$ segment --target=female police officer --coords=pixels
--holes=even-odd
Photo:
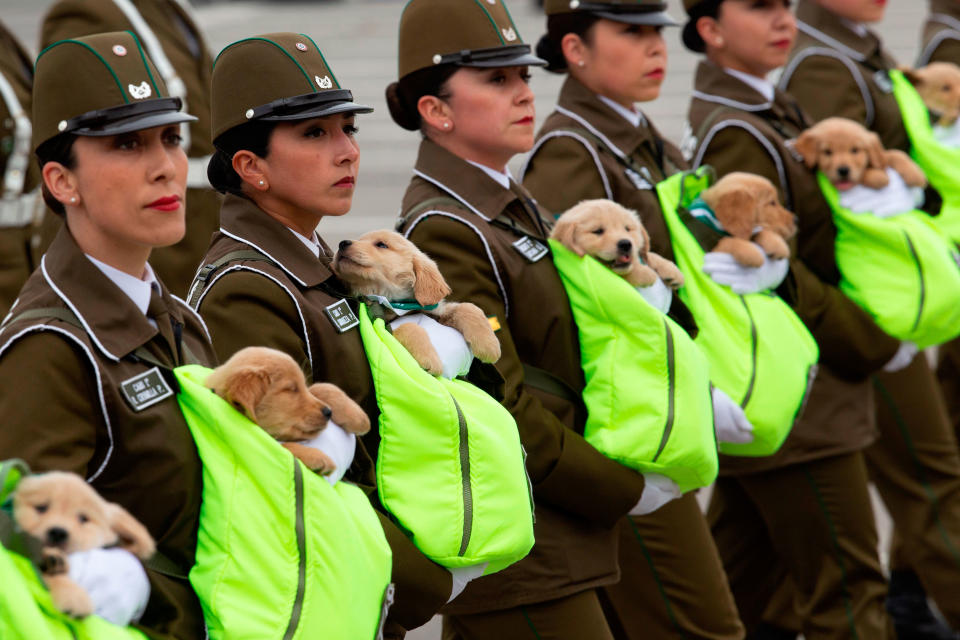
[[[536,544],[527,558],[496,574],[476,580],[445,610],[445,638],[528,638],[532,636],[586,640],[612,637],[594,588],[617,581],[616,532],[612,527],[633,508],[645,514],[676,494],[659,494],[641,475],[605,457],[584,441],[580,393],[583,387],[578,340],[567,297],[545,243],[550,225],[528,193],[506,173],[506,163],[516,154],[530,149],[533,141],[533,95],[527,83],[527,66],[543,64],[521,40],[505,5],[499,0],[414,0],[406,6],[400,24],[399,81],[386,89],[392,117],[400,126],[423,133],[413,179],[403,200],[400,230],[436,260],[456,299],[472,301],[485,311],[500,340],[503,354],[497,365],[506,380],[505,404],[518,423],[536,502]]]
[[[347,294],[329,268],[332,253],[315,231],[323,217],[344,215],[349,211],[356,182],[359,154],[354,117],[373,109],[353,102],[351,91],[342,88],[313,39],[300,33],[274,33],[244,39],[227,46],[219,55],[214,66],[212,92],[214,142],[217,150],[207,170],[212,184],[226,195],[221,213],[221,229],[214,235],[188,298],[209,326],[216,352],[223,360],[245,346],[260,345],[283,350],[300,363],[310,381],[335,383],[360,404],[374,420],[378,412],[370,370]],[[392,637],[428,621],[452,593],[451,573],[426,559],[384,514],[380,517],[393,553],[393,580],[396,584],[396,600],[391,610],[386,633]],[[359,454],[350,478],[372,485],[369,460]],[[339,470],[350,466],[353,456],[348,447],[345,459],[337,459]],[[375,456],[377,444],[375,428],[366,442]]]
[[[960,606],[953,589],[960,574],[960,456],[940,388],[924,354],[920,353],[902,371],[880,372],[872,379],[876,390],[876,418],[881,438],[865,452],[871,476],[894,520],[896,534],[891,555],[891,609],[898,626],[913,626],[917,614],[928,618],[923,598],[899,597],[903,591],[922,594],[921,583],[956,630],[960,628]],[[815,121],[834,115],[854,119],[878,134],[885,147],[910,151],[912,145],[888,73],[896,65],[878,37],[864,25],[882,20],[886,4],[865,0],[801,0],[796,11],[800,34],[779,83]],[[929,188],[925,209],[937,214],[941,202]],[[946,193],[960,189],[960,185],[932,185]],[[921,608],[910,607],[911,599]]]
[[[187,159],[180,145],[180,125],[192,118],[180,111],[180,99],[168,97],[165,85],[132,33],[118,32],[59,42],[45,50],[37,60],[33,107],[34,133],[46,202],[66,220],[40,265],[24,286],[10,317],[0,332],[0,410],[0,458],[23,457],[34,470],[61,469],[79,473],[108,500],[121,504],[150,529],[165,563],[147,566],[152,592],[139,623],[150,635],[185,639],[203,637],[203,613],[186,577],[194,556],[201,491],[201,465],[165,370],[190,361],[210,365],[216,361],[200,318],[156,279],[147,261],[152,248],[174,244],[183,237]],[[140,588],[106,572],[107,600],[122,600]],[[134,388],[142,382],[154,392],[148,398]]]
[[[866,377],[887,364],[901,367],[903,348],[875,324],[869,316],[836,288],[839,279],[834,258],[834,229],[830,209],[821,195],[814,175],[787,144],[808,122],[789,96],[776,90],[764,77],[784,63],[797,31],[787,0],[685,0],[690,19],[682,33],[687,47],[707,54],[697,69],[694,95],[688,116],[693,135],[693,165],[711,164],[721,176],[734,171],[749,171],[766,177],[777,186],[783,203],[798,215],[798,246],[783,290],[820,345],[820,369],[805,410],[779,454],[768,458],[742,459],[730,475],[718,481],[708,516],[747,630],[757,629],[779,584],[791,583],[774,602],[791,614],[796,606],[798,621],[774,617],[795,636],[801,629],[807,638],[839,637],[888,638],[888,622],[884,606],[885,583],[876,550],[876,535],[861,451],[874,440],[871,390]]]
[[[633,103],[656,99],[666,71],[666,45],[660,33],[662,27],[674,24],[661,1],[627,2],[620,1],[571,3],[567,0],[546,0],[548,32],[540,41],[536,52],[548,61],[548,69],[567,73],[556,111],[548,118],[524,167],[523,184],[546,208],[559,213],[585,199],[610,198],[639,213],[650,236],[653,250],[673,260],[673,251],[655,185],[687,165],[678,149],[664,139]],[[676,632],[691,638],[742,638],[744,633],[715,545],[693,492],[649,515],[626,518],[620,523],[619,550],[621,580],[598,591],[616,638],[667,637]],[[740,442],[751,437],[723,424],[717,433],[721,440],[732,438]],[[723,392],[715,389],[715,399],[738,408]],[[629,156],[630,169],[618,158]]]

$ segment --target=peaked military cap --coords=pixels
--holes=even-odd
[[[705,51],[706,47],[705,43],[697,31],[696,24],[700,17],[715,11],[724,0],[683,0],[683,5],[688,17],[688,21],[684,26],[682,32],[682,40],[685,46],[692,51],[701,53]]]
[[[516,26],[503,0],[410,0],[404,9],[401,19],[399,35],[399,78],[415,71],[441,64],[452,64],[471,67],[542,66],[547,62],[531,53],[531,47],[523,43]]]
[[[229,129],[252,120],[289,121],[349,112],[368,113],[374,111],[371,107],[354,103],[352,92],[341,87],[318,46],[308,35],[292,33],[272,33],[239,40],[225,47],[215,59],[212,77],[212,126],[214,139]]]
[[[547,15],[582,12],[592,14],[607,19],[624,23],[660,26],[678,26],[678,23],[666,12],[667,4],[664,0],[544,0],[544,10]]]
[[[37,59],[33,92],[33,119],[35,147],[62,133],[90,136],[108,136],[163,125],[190,121],[196,118],[180,111],[182,104],[180,98],[169,96],[162,78],[133,33],[127,31],[106,33],[55,42],[42,51]]]

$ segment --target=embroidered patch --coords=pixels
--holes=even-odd
[[[152,95],[152,90],[149,84],[144,80],[139,86],[131,84],[128,84],[128,91],[132,97],[138,100],[148,98]]]
[[[626,169],[625,172],[627,176],[636,188],[642,190],[651,190],[654,188],[650,181],[649,181],[636,172],[631,169]]]
[[[502,28],[501,31],[506,41],[511,42],[517,40],[517,35],[513,27],[508,28]]]
[[[332,81],[329,76],[325,75],[322,79],[318,76],[315,76],[315,80],[321,89],[329,89],[333,87]]]
[[[339,333],[345,332],[355,327],[359,324],[359,320],[350,307],[346,299],[341,300],[326,307],[325,312],[332,323]]]
[[[548,253],[548,249],[545,245],[534,239],[527,236],[523,236],[511,245],[525,258],[530,262],[534,263],[540,260]]]
[[[164,379],[158,367],[154,367],[149,370],[121,382],[120,389],[126,400],[133,410],[139,412],[172,396],[173,392]]]
[[[881,69],[873,74],[873,79],[878,88],[885,93],[889,94],[893,92],[893,84],[886,70]]]

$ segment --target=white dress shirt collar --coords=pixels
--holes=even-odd
[[[629,109],[605,96],[601,95],[597,95],[598,99],[615,111],[631,124],[634,128],[638,128],[641,124],[645,123],[645,119],[642,113],[636,109]]]
[[[319,259],[321,248],[315,230],[309,238],[292,229],[287,227],[290,232],[295,236]]]
[[[150,301],[151,294],[154,289],[159,293],[159,285],[152,267],[146,263],[143,278],[137,278],[98,260],[89,255],[85,254],[88,259],[109,279],[128,296],[138,309],[146,316]]]
[[[746,83],[763,96],[770,102],[774,101],[775,90],[774,85],[764,78],[760,78],[740,71],[724,67],[724,71]]]
[[[510,184],[511,176],[505,166],[503,172],[499,172],[488,167],[472,161],[465,160],[470,164],[482,170],[490,177],[506,189],[510,190]]]
[[[869,30],[864,24],[851,21],[841,17],[840,22],[849,29],[862,38],[866,38],[869,34]]]

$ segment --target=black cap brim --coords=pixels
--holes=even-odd
[[[631,24],[657,26],[672,26],[676,27],[681,25],[672,18],[667,11],[614,12],[602,11],[590,11],[593,15],[613,21]]]
[[[508,55],[501,57],[497,57],[476,61],[464,62],[458,63],[462,66],[481,68],[492,68],[522,66],[547,66],[547,61],[531,53],[524,53],[520,54]]]
[[[121,119],[96,127],[83,127],[75,129],[69,133],[82,136],[101,137],[115,135],[173,124],[197,121],[197,117],[178,111],[167,111],[163,112],[157,112]]]
[[[349,101],[331,103],[327,102],[318,104],[293,113],[275,114],[263,116],[259,120],[270,121],[292,121],[301,120],[318,117],[323,117],[343,113],[371,113],[375,110],[371,107]]]

